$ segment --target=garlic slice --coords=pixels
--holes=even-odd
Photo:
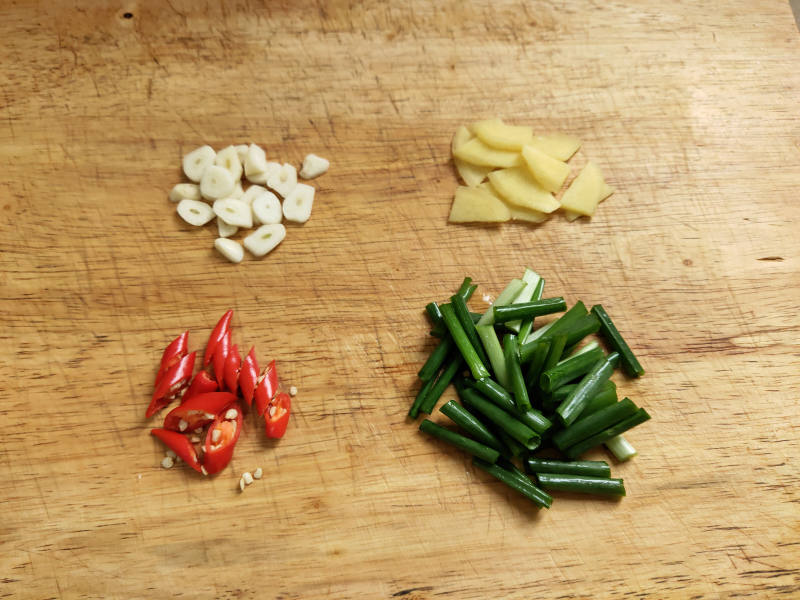
[[[216,200],[213,205],[213,212],[220,218],[224,220],[227,224],[239,227],[249,228],[253,226],[252,217],[252,213],[250,207],[243,201],[231,198]]]
[[[219,237],[226,238],[230,237],[238,232],[238,227],[233,225],[228,224],[226,221],[218,216],[216,220],[218,228]]]
[[[191,225],[198,226],[204,225],[214,218],[214,213],[211,207],[207,204],[201,201],[186,199],[182,199],[177,206],[177,213],[184,221]]]
[[[191,183],[179,183],[173,187],[169,194],[169,199],[173,202],[179,202],[184,199],[201,200],[200,190],[198,185]]]
[[[215,240],[214,245],[219,253],[231,262],[236,263],[241,262],[244,256],[244,250],[241,244],[234,240],[220,237]],[[218,429],[213,432],[216,433]]]
[[[299,174],[303,179],[312,179],[325,173],[329,169],[330,163],[327,159],[323,158],[312,153],[307,155],[304,160],[302,168]]]
[[[259,185],[251,185],[245,191],[243,195],[240,200],[248,204],[248,205],[252,205],[253,200],[257,197],[263,193],[268,192],[266,188]]]
[[[216,165],[213,165],[206,168],[200,183],[200,190],[203,197],[209,199],[215,199],[227,198],[235,190],[235,181],[230,172],[224,168]]]
[[[212,147],[204,145],[185,155],[182,162],[183,170],[187,177],[194,182],[200,182],[206,168],[213,164],[216,154]]]
[[[241,164],[244,165],[249,151],[249,144],[240,144],[235,146],[236,152]]]
[[[241,179],[243,168],[239,158],[235,147],[231,145],[218,152],[214,160],[214,164],[222,167],[230,172],[234,180],[237,181]]]
[[[304,223],[310,218],[315,192],[315,187],[301,183],[296,185],[292,191],[285,199],[283,203],[283,215],[287,220]]]
[[[253,181],[252,176],[266,172],[267,164],[266,155],[264,150],[255,144],[250,144],[247,156],[245,160],[244,167],[245,174],[248,180]]]
[[[261,257],[267,254],[284,240],[286,233],[286,228],[281,224],[267,224],[260,227],[251,234],[244,238],[243,243],[245,248],[256,257]]]
[[[276,224],[281,222],[282,216],[281,202],[276,195],[268,191],[264,191],[254,199],[251,207],[254,219],[257,223],[264,224]]]
[[[290,194],[297,184],[297,173],[295,167],[285,162],[281,167],[279,171],[271,175],[267,181],[267,186],[278,193],[281,197],[285,198]]]

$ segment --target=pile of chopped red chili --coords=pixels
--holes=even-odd
[[[203,358],[203,368],[192,377],[197,352],[188,353],[188,331],[184,332],[169,344],[163,353],[155,381],[155,390],[145,415],[148,419],[179,398],[181,403],[166,415],[162,428],[151,429],[151,433],[162,441],[179,457],[195,470],[205,475],[217,473],[224,469],[230,461],[243,426],[243,412],[250,409],[254,401],[258,417],[264,418],[266,437],[279,439],[284,435],[289,419],[291,401],[289,395],[280,390],[275,360],[271,361],[260,374],[253,346],[243,360],[236,344],[232,344],[230,327],[233,311],[229,309],[218,322],[211,334]]]

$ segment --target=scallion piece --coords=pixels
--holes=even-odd
[[[619,332],[609,316],[601,305],[593,305],[591,311],[597,317],[600,323],[600,332],[614,350],[620,354],[622,367],[629,376],[634,377],[638,377],[644,374],[643,368],[624,339]]]
[[[575,349],[568,353],[567,358],[563,359],[556,364],[560,364],[583,353],[588,352],[600,347],[599,341],[594,340],[590,342],[579,348]]]
[[[461,449],[489,463],[494,463],[499,457],[498,451],[443,427],[425,418],[421,423],[419,427],[420,430]]]
[[[584,338],[589,335],[598,331],[600,327],[600,322],[593,314],[588,314],[574,320],[564,332],[567,338],[566,346],[569,352]]]
[[[514,396],[515,403],[519,411],[524,412],[532,408],[519,361],[518,349],[516,336],[512,334],[505,334],[503,345],[503,350],[509,383]]]
[[[522,363],[527,361],[524,357],[527,350],[523,350],[525,346],[531,345],[535,342],[545,338],[548,331],[552,328],[556,321],[551,321],[533,331],[529,334],[520,349],[521,355],[523,359]]]
[[[583,417],[584,417],[613,403],[617,402],[616,384],[611,380],[607,380],[601,389],[589,402],[584,410]],[[568,384],[558,388],[553,392],[542,397],[542,406],[545,411],[553,411],[569,394],[578,384]]]
[[[438,377],[433,385],[427,393],[425,398],[419,408],[420,412],[431,414],[441,396],[463,364],[462,357],[456,354],[451,356],[448,363]]]
[[[555,297],[541,300],[503,306],[497,306],[493,307],[495,323],[503,323],[516,320],[550,314],[566,310],[566,303],[562,297]]]
[[[477,325],[476,330],[479,338],[484,348],[497,380],[504,387],[509,386],[504,354],[495,330],[494,325]]]
[[[605,445],[608,449],[615,457],[620,462],[624,462],[635,456],[637,452],[633,445],[622,435],[618,435],[605,442]]]
[[[554,473],[580,475],[596,477],[610,477],[611,472],[608,463],[604,461],[564,461],[529,457],[525,461],[525,466],[529,473]]]
[[[560,334],[551,339],[548,353],[543,365],[542,366],[542,372],[545,372],[556,365],[559,361],[564,349],[566,342],[566,335]],[[536,381],[538,387],[538,380],[537,382]]]
[[[566,333],[575,321],[588,314],[586,307],[582,301],[579,301],[552,323],[552,326],[547,330],[546,334],[550,339],[560,334]]]
[[[484,350],[477,333],[475,324],[471,317],[467,306],[463,298],[458,295],[451,296],[451,304],[456,315],[470,343],[480,359],[483,365],[488,365],[489,361]]]
[[[527,302],[534,300],[533,296],[537,285],[541,278],[536,272],[528,268],[526,268],[522,278],[526,285],[525,286],[511,304],[517,304]],[[519,320],[507,322],[505,326],[513,332],[518,333],[522,322]]]
[[[601,444],[650,419],[649,415],[645,409],[640,408],[634,415],[573,446],[566,450],[566,455],[572,459],[576,458],[585,452]]]
[[[418,377],[423,381],[428,381],[433,378],[439,370],[445,359],[450,352],[454,347],[452,339],[449,335],[443,338],[431,353],[421,369],[418,373]]]
[[[492,306],[490,306],[479,321],[477,325],[489,325],[494,323],[493,308],[497,306],[503,306],[512,302],[526,285],[526,283],[519,279],[513,279],[506,287],[496,299]]]
[[[496,450],[501,451],[505,448],[501,441],[476,417],[465,408],[451,399],[441,407],[440,411],[448,417],[470,436],[477,441]]]
[[[525,342],[533,328],[534,317],[530,317],[525,319],[521,320],[519,328],[518,339],[518,343],[521,344]],[[537,301],[542,299],[545,281],[544,278],[539,277],[539,278],[531,298],[532,301]],[[512,325],[511,323],[505,325],[508,327]]]
[[[538,385],[540,375],[549,354],[550,346],[550,342],[546,341],[538,341],[532,348],[526,344],[532,351],[527,368],[526,377],[526,385],[531,389],[535,389]],[[523,361],[521,356],[521,363]]]
[[[433,327],[431,334],[437,337],[443,337],[447,331],[442,319],[441,310],[440,312],[439,305],[435,302],[430,302],[425,308]]]
[[[407,415],[412,419],[416,419],[420,411],[420,407],[423,404],[428,393],[435,382],[434,378],[424,382],[417,395]]]
[[[534,485],[532,482],[526,484],[513,473],[494,464],[477,459],[473,459],[473,464],[513,489],[525,496],[540,507],[549,508],[552,503],[552,497],[548,494]]]
[[[477,285],[472,285],[472,281],[470,277],[465,277],[456,293],[459,296],[463,298],[466,303],[477,288]]]
[[[551,392],[575,379],[584,375],[600,360],[604,358],[604,353],[602,349],[598,347],[587,352],[583,352],[558,363],[541,374],[539,382],[539,386],[543,392]]]
[[[561,430],[552,437],[552,441],[559,449],[564,450],[633,415],[639,408],[628,398],[626,398],[583,418],[579,419],[571,426]]]
[[[473,388],[495,404],[518,419],[541,436],[552,427],[552,422],[539,411],[532,408],[526,411],[522,412],[518,410],[513,398],[505,389],[489,377],[479,381],[469,381],[468,385]]]
[[[604,382],[608,380],[619,360],[619,355],[615,352],[597,362],[593,368],[583,377],[578,385],[556,409],[556,413],[564,426],[569,426],[577,420],[591,398],[596,395],[602,387]]]
[[[490,375],[469,340],[455,313],[453,307],[449,304],[445,304],[440,306],[444,321],[455,343],[463,357],[472,374],[475,379],[481,379]]]
[[[544,473],[537,474],[537,479],[540,485],[547,490],[562,491],[603,495],[624,496],[626,494],[622,479],[601,477],[593,477],[581,475]]]
[[[492,403],[477,393],[466,388],[461,395],[462,400],[468,407],[472,408],[480,413],[495,425],[529,450],[535,450],[541,444],[541,439],[538,434],[512,415]]]

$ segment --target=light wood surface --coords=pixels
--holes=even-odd
[[[0,7],[0,194],[2,249],[0,256],[0,507],[0,597],[29,598],[586,598],[771,598],[800,596],[800,508],[798,387],[800,187],[800,39],[788,2],[570,2],[535,2],[356,3],[246,2],[3,3]],[[648,374],[636,383],[619,379],[620,390],[650,411],[654,420],[629,435],[641,456],[612,470],[625,479],[628,496],[619,503],[561,496],[542,514],[470,466],[464,455],[422,437],[404,416],[416,389],[415,373],[431,345],[422,308],[427,301],[448,297],[466,274],[481,285],[471,305],[478,310],[526,265],[543,273],[553,294],[605,305],[640,355]],[[160,351],[180,330],[191,329],[190,345],[201,349],[214,322],[228,307],[235,308],[234,338],[278,360],[283,381],[300,389],[286,440],[270,445],[250,420],[230,468],[212,480],[158,467],[163,453],[143,417]],[[555,218],[538,228],[512,223],[497,227],[448,226],[446,220],[456,180],[449,156],[450,136],[460,123],[491,116],[576,135],[585,142],[579,158],[596,160],[616,191],[590,223]],[[267,258],[230,265],[215,255],[212,230],[192,230],[177,219],[166,192],[181,179],[181,154],[205,142],[217,148],[249,140],[263,144],[269,157],[298,164],[309,151],[331,158],[331,171],[320,179],[312,218]],[[239,473],[260,465],[266,478],[238,494]]]

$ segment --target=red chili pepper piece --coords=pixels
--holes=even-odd
[[[288,394],[281,392],[271,401],[264,415],[266,436],[269,438],[282,438],[288,425],[291,408],[291,400]]]
[[[230,349],[226,359],[223,376],[225,385],[229,391],[236,393],[238,386],[238,378],[242,360],[238,350],[238,347],[235,343]]]
[[[201,394],[218,391],[218,385],[215,380],[211,377],[207,371],[201,370],[196,374],[188,388],[182,397],[181,403],[184,403],[192,397]]]
[[[216,474],[225,468],[231,460],[235,445],[238,440],[242,427],[243,421],[242,412],[236,403],[230,406],[217,417],[207,431],[204,447],[204,457],[202,467],[206,474]],[[237,414],[235,419],[225,419],[225,413],[230,409],[235,409]]]
[[[254,397],[258,415],[263,415],[266,410],[269,403],[275,396],[278,390],[278,379],[275,359],[268,364],[260,378],[254,393]]]
[[[249,352],[244,359],[241,366],[238,379],[238,384],[248,408],[251,406],[255,389],[258,383],[259,369],[254,350],[252,346]]]
[[[212,392],[196,395],[183,402],[177,407],[173,409],[166,415],[163,427],[168,430],[184,432],[192,432],[199,427],[203,427],[212,421],[232,403],[236,400],[236,396],[228,392]],[[181,429],[181,420],[186,424]]]
[[[231,341],[231,336],[230,331],[226,331],[216,348],[213,357],[214,375],[218,384],[220,389],[225,389],[224,384],[224,373],[228,355],[230,353]]]
[[[210,364],[215,353],[216,349],[225,333],[230,330],[230,324],[233,314],[233,310],[228,310],[221,318],[216,325],[211,334],[205,350],[203,362],[204,367]]]
[[[169,369],[180,361],[188,353],[188,331],[185,331],[176,338],[167,346],[162,355],[158,372],[155,379],[154,385],[157,389],[160,380]]]
[[[173,365],[161,379],[153,394],[150,404],[146,412],[146,418],[150,417],[169,404],[188,384],[191,377],[196,357],[196,352],[192,352],[180,360],[177,364]]]
[[[201,467],[194,447],[187,437],[179,433],[163,429],[152,429],[151,434],[158,438],[163,442],[171,449],[185,462],[195,470],[202,473]]]

